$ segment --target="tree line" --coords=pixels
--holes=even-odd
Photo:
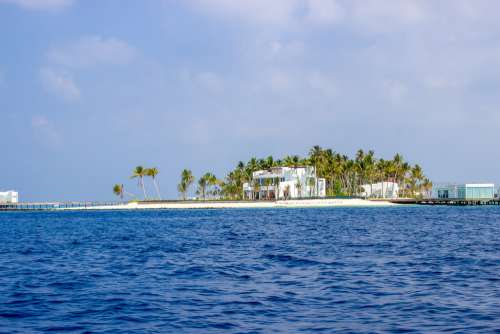
[[[399,197],[418,197],[431,190],[433,184],[425,175],[421,166],[417,164],[413,165],[403,159],[402,155],[397,153],[392,159],[377,158],[373,150],[366,151],[359,149],[353,158],[329,149],[324,149],[319,146],[314,146],[304,158],[297,155],[288,155],[281,159],[275,159],[272,155],[262,159],[252,158],[247,162],[240,161],[223,179],[217,179],[213,173],[206,173],[198,180],[197,195],[204,199],[208,197],[230,199],[235,200],[244,199],[243,184],[247,182],[259,190],[259,184],[255,183],[252,176],[255,171],[269,169],[273,167],[295,167],[310,166],[315,167],[317,178],[324,178],[326,182],[326,196],[356,196],[362,191],[361,185],[382,182],[394,182],[400,185]],[[190,170],[185,169],[181,174],[181,181],[177,187],[184,200],[189,189],[196,181]],[[210,187],[210,192],[205,191]]]
[[[138,179],[138,185],[142,190],[145,200],[149,199],[144,182],[146,177],[150,177],[152,179],[156,192],[158,200],[161,200],[161,196],[159,186],[157,181],[157,177],[160,171],[155,167],[150,168],[146,168],[142,166],[137,166],[133,171],[130,179]],[[124,184],[115,184],[113,187],[113,193],[121,199],[123,199],[125,195],[129,196],[133,198],[136,196],[132,193],[125,191]]]
[[[421,166],[417,164],[413,165],[403,159],[402,155],[398,153],[394,155],[392,159],[377,158],[373,150],[366,151],[359,149],[353,158],[330,149],[325,149],[319,146],[314,146],[309,151],[307,156],[288,155],[281,159],[276,159],[272,156],[259,159],[254,157],[247,162],[240,161],[224,178],[220,179],[210,172],[205,173],[197,181],[190,169],[184,169],[181,173],[180,181],[176,188],[184,201],[196,180],[196,193],[199,199],[226,199],[237,200],[244,199],[243,184],[247,182],[259,190],[260,185],[253,180],[253,172],[278,167],[295,167],[311,166],[315,168],[317,177],[326,179],[326,196],[356,196],[362,191],[361,185],[372,184],[385,181],[399,183],[399,197],[417,197],[429,192],[432,187],[432,183],[425,175]],[[159,189],[155,178],[159,171],[155,168],[144,168],[138,165],[131,176],[138,179],[138,184],[143,191],[144,199],[148,198],[144,185],[144,177],[151,177],[156,188],[158,197],[160,199]],[[114,185],[122,188],[120,193],[114,192],[123,196],[123,185]]]

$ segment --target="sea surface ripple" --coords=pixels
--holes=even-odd
[[[0,212],[0,333],[344,333],[411,332],[500,333],[500,207],[421,207],[406,206],[386,208],[259,209],[71,212]]]

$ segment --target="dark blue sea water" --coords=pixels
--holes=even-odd
[[[0,333],[242,333],[425,332],[500,333],[500,207],[398,207],[394,208],[276,209],[107,212],[66,212],[0,213]]]

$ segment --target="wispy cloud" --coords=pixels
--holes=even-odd
[[[305,5],[305,22],[317,24],[333,24],[341,22],[345,17],[347,13],[345,8],[336,0],[308,0]]]
[[[40,70],[40,77],[43,85],[46,90],[57,95],[67,101],[74,101],[79,99],[81,95],[80,90],[75,83],[72,78],[70,74],[64,71],[52,69],[54,68],[45,67]]]
[[[272,24],[290,27],[297,30],[297,24],[325,24],[352,23],[368,24],[371,28],[389,23],[398,24],[415,22],[423,19],[427,13],[425,9],[427,1],[409,0],[402,1],[394,0],[383,1],[369,0],[353,0],[349,1],[333,0],[276,0],[272,1],[260,0],[242,0],[238,1],[226,0],[190,0],[190,4],[194,8],[225,19],[231,19],[242,20],[247,23]]]
[[[33,133],[35,137],[40,143],[48,148],[52,149],[56,149],[60,148],[63,144],[63,139],[60,133],[56,128],[52,122],[48,120],[44,115],[38,115],[31,118],[31,126]]]
[[[106,38],[99,36],[85,36],[75,42],[49,50],[47,57],[50,63],[72,68],[78,68],[89,67],[99,65],[122,65],[130,63],[136,57],[136,50],[125,42],[115,38]]]
[[[59,10],[68,7],[73,4],[76,0],[0,0],[0,3],[16,5],[24,9],[33,10]]]
[[[290,22],[294,15],[300,1],[296,0],[275,0],[271,1],[265,0],[242,0],[238,1],[228,0],[191,0],[190,3],[195,9],[229,19],[243,20],[254,23],[279,24],[285,24]]]
[[[222,78],[217,74],[213,72],[207,71],[195,72],[185,69],[180,72],[179,77],[182,83],[187,86],[198,90],[198,92],[218,93],[222,93],[224,90],[224,83]]]
[[[191,9],[203,12],[223,20],[229,20],[239,23],[256,24],[262,29],[266,29],[269,25],[294,31],[319,25],[328,26],[340,24],[346,28],[365,33],[390,33],[406,27],[411,28],[421,24],[433,23],[437,25],[445,25],[447,29],[451,28],[464,29],[463,22],[475,23],[474,27],[467,34],[479,29],[485,29],[492,24],[498,25],[495,14],[500,8],[500,2],[488,0],[478,0],[473,2],[464,0],[448,1],[420,0],[348,0],[275,0],[271,1],[261,0],[186,0]]]
[[[397,80],[384,80],[381,85],[382,89],[382,93],[391,103],[396,104],[402,102],[406,97],[408,93],[408,89],[406,85],[402,82]]]
[[[61,46],[51,48],[46,54],[46,64],[40,70],[40,76],[45,88],[49,91],[58,95],[67,101],[74,101],[80,99],[81,95],[80,89],[73,78],[73,74],[79,71],[85,70],[101,66],[123,65],[128,64],[134,60],[137,54],[137,50],[125,42],[114,38],[106,38],[99,36],[84,36],[74,42]]]

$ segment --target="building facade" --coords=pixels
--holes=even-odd
[[[377,182],[379,183],[361,185],[362,191],[359,195],[363,197],[378,198],[382,198],[391,199],[398,198],[399,194],[399,185],[394,182]]]
[[[449,184],[437,185],[433,187],[432,192],[432,198],[441,199],[493,199],[495,195],[495,185],[490,183],[485,183],[483,184]]]
[[[19,199],[19,197],[18,192],[14,191],[8,191],[4,192],[0,192],[0,203],[18,203]]]
[[[252,183],[244,183],[243,188],[246,199],[283,199],[300,198],[325,197],[326,193],[326,186],[324,178],[317,178],[314,167],[306,166],[308,167],[274,167],[267,170],[261,170],[253,172],[253,178]]]

